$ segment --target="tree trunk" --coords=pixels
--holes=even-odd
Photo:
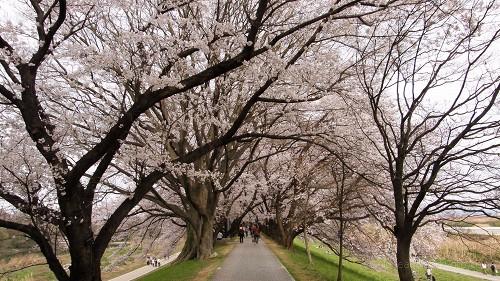
[[[311,264],[313,263],[310,250],[308,239],[306,226],[305,228],[304,226],[304,240],[306,251],[308,258],[309,264]]]
[[[343,247],[344,227],[344,223],[341,219],[340,223],[339,234],[339,257],[338,270],[337,281],[341,281],[343,280],[342,276],[343,262]]]
[[[397,260],[398,274],[401,281],[414,281],[410,262],[410,250],[411,238],[409,238],[409,235],[401,234],[401,236],[397,238]]]
[[[191,204],[186,212],[189,217],[186,222],[187,226],[187,238],[182,251],[176,261],[176,262],[192,259],[208,259],[213,252],[214,238],[215,214],[218,201],[218,193],[214,192],[212,188],[207,184],[192,184],[187,189],[190,194],[189,198]]]
[[[214,239],[213,229],[214,223],[214,217],[206,219],[201,219],[194,225],[187,223],[187,234],[186,241],[182,250],[178,258],[177,257],[177,262],[193,259],[205,259],[209,258],[213,251]]]
[[[101,281],[101,276],[100,263],[101,257],[96,256],[93,243],[93,234],[88,223],[84,223],[75,225],[72,226],[68,233],[68,239],[70,242],[70,247],[69,251],[71,256],[71,264],[69,268],[70,280],[75,281]]]
[[[298,236],[302,232],[297,232],[291,227],[287,225],[283,225],[282,220],[275,219],[277,220],[268,220],[266,225],[262,227],[263,232],[275,241],[282,246],[288,249],[292,248],[294,238]]]

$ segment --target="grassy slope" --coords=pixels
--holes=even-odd
[[[202,281],[209,280],[217,268],[232,249],[236,243],[234,240],[225,241],[220,242],[218,241],[215,247],[215,251],[219,254],[217,257],[206,260],[192,260],[166,267],[163,267],[141,278],[137,279],[137,281],[182,281],[191,280]]]
[[[6,275],[0,278],[0,280],[5,281],[29,281],[36,280],[51,281],[56,279],[52,272],[48,268],[48,266],[44,265],[34,266],[27,269],[18,271],[14,273]]]
[[[8,274],[1,276],[0,281],[45,281],[55,281],[56,279],[52,272],[50,270],[47,264],[34,266]],[[0,272],[7,271],[16,268],[22,268],[24,263],[22,260],[30,259],[30,261],[25,264],[33,264],[46,261],[40,253],[34,254],[20,253],[5,259],[0,259]],[[138,260],[131,257],[125,260],[123,264],[116,266],[112,272],[103,272],[102,275],[103,280],[107,280],[126,273],[140,267],[144,266],[142,259]],[[102,260],[103,267],[110,263],[109,258],[112,252],[118,251],[118,254],[125,254],[128,249],[110,249],[112,248],[106,250],[105,254]],[[67,254],[58,255],[64,264],[65,264],[70,262],[69,255]],[[14,259],[19,260],[20,265],[12,265]]]
[[[439,263],[451,266],[465,269],[474,271],[481,272],[483,271],[480,265],[480,264],[473,263],[469,262],[465,262],[455,261],[447,259],[437,259],[436,262]],[[492,274],[490,268],[490,264],[486,264],[487,266],[487,272],[488,274]],[[500,272],[499,272],[495,275],[500,276]]]
[[[313,265],[308,265],[308,262],[303,243],[298,240],[294,242],[294,251],[289,251],[273,242],[266,240],[273,251],[287,268],[297,281],[309,281],[336,280],[338,267],[338,256],[328,254],[323,250],[312,247],[313,261]],[[348,262],[344,262],[344,267],[343,274],[344,280],[355,281],[397,281],[398,279],[395,269],[389,267],[385,270],[381,271],[377,271],[362,265]],[[478,279],[434,269],[433,272],[437,280],[472,281],[477,281]],[[418,280],[425,280],[423,267],[418,265],[413,265],[413,269],[417,272]]]

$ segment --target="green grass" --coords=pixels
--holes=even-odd
[[[281,261],[297,281],[306,280],[312,276],[317,280],[336,280],[338,268],[338,256],[327,254],[324,249],[319,249],[315,247],[311,247],[311,253],[313,257],[313,264],[309,266],[304,244],[299,240],[294,240],[294,251],[288,251],[280,247],[279,252],[277,254]],[[377,272],[359,264],[344,261],[343,274],[344,280],[361,281],[382,281],[397,280],[397,276],[391,272]],[[307,277],[303,276],[305,270]],[[282,256],[284,252],[286,256]],[[276,249],[276,247],[271,248]]]
[[[492,222],[491,221],[490,226],[499,227],[500,227],[500,220],[496,220]]]
[[[3,260],[9,259],[16,256],[27,254],[36,253],[39,251],[37,246],[35,242],[30,239],[26,238],[22,233],[8,229],[0,228],[0,259]]]
[[[234,240],[218,241],[215,247],[214,251],[218,253],[217,257],[211,258],[207,260],[191,260],[158,269],[149,274],[137,279],[137,281],[166,281],[205,280],[209,280],[215,271],[236,243]]]
[[[203,261],[192,260],[184,262],[175,265],[159,269],[143,277],[138,279],[138,281],[153,281],[166,280],[164,281],[177,280],[181,281],[192,280],[198,273],[198,272],[208,265],[208,261]]]
[[[294,251],[289,251],[275,244],[270,243],[271,248],[277,255],[283,264],[297,281],[313,281],[336,280],[338,268],[338,257],[327,253],[324,249],[319,249],[315,247],[311,247],[311,251],[313,258],[313,264],[309,265],[304,245],[299,239],[294,242]],[[344,280],[355,281],[399,281],[396,270],[385,261],[381,261],[382,268],[379,272],[366,266],[355,263],[344,261],[343,274]],[[432,270],[437,280],[472,281],[478,281],[479,279],[452,273],[436,269]],[[420,265],[412,265],[412,269],[416,271],[417,280],[425,280],[425,269]]]
[[[454,261],[446,259],[437,259],[436,262],[442,264],[465,269],[479,272],[483,272],[482,267],[481,269],[480,264],[478,264],[467,262]],[[486,270],[488,274],[491,274],[490,264],[487,264],[487,270]],[[500,276],[500,273],[497,273],[497,276]]]
[[[57,280],[53,273],[46,264],[42,265],[33,266],[7,274],[0,276],[0,281],[53,281]],[[129,257],[114,268],[113,272],[103,272],[102,276],[104,280],[109,279],[128,272],[137,268],[143,266],[143,259],[138,260],[133,257]],[[27,263],[30,264],[41,262],[45,262],[45,258],[38,252],[30,253],[23,250],[27,247],[21,245],[20,249],[17,254],[0,260],[0,272],[11,270],[16,268],[10,268],[7,264],[11,258],[20,260],[27,259],[36,259],[36,261]],[[115,252],[119,255],[125,255],[129,249],[125,247],[123,248],[108,248],[105,253],[102,260],[101,260],[103,268],[111,262],[110,257],[111,253]],[[58,256],[63,265],[71,262],[70,259],[69,254],[65,253]],[[6,251],[13,244],[8,244],[6,245],[1,245],[0,248]],[[17,237],[10,240],[18,240]],[[2,233],[0,232],[0,237]]]
[[[448,223],[452,226],[457,227],[470,227],[476,225],[474,224],[469,222],[463,221],[456,221]]]
[[[41,265],[39,266],[35,266],[6,275],[0,279],[0,280],[4,281],[24,281],[39,280],[50,281],[57,280],[52,272],[48,268],[46,265]]]
[[[450,272],[436,269],[434,268],[432,271],[437,280],[441,280],[445,281],[449,280],[458,281],[483,281],[483,279],[480,279],[463,275]],[[425,268],[421,265],[412,265],[413,270],[415,270],[420,278],[420,279],[417,280],[426,280],[424,276],[425,276]]]

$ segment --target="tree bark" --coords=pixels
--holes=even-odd
[[[213,190],[209,184],[192,184],[185,189],[189,192],[189,205],[186,213],[188,217],[186,221],[187,227],[187,238],[182,251],[176,261],[178,262],[193,259],[208,259],[213,252],[214,240],[215,215],[218,201],[219,194]]]
[[[313,263],[310,250],[308,239],[307,230],[305,225],[304,228],[304,240],[306,251],[308,258],[309,264],[311,264]]]
[[[414,281],[410,262],[410,254],[411,236],[403,233],[397,237],[397,264],[399,279],[402,281]]]
[[[186,241],[182,250],[178,258],[177,257],[177,262],[193,259],[205,259],[209,258],[213,251],[213,247],[214,241],[213,234],[214,218],[206,220],[201,220],[194,225],[190,224],[187,225],[187,234]]]
[[[101,256],[96,253],[94,247],[94,236],[90,226],[89,220],[86,220],[82,223],[75,222],[68,228],[67,235],[70,247],[69,251],[71,258],[71,264],[69,268],[70,278],[71,281],[101,281],[101,277],[100,264]]]
[[[339,236],[339,256],[338,270],[337,281],[341,281],[343,280],[342,276],[343,262],[343,248],[344,228],[344,223],[341,219],[340,221]]]

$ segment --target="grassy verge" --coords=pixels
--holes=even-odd
[[[299,240],[294,241],[294,250],[290,251],[278,245],[274,242],[266,238],[266,242],[287,269],[297,281],[313,281],[336,280],[338,268],[338,257],[327,253],[324,249],[319,249],[315,247],[311,247],[311,251],[313,258],[313,264],[309,266],[307,257],[303,243]],[[343,274],[344,280],[355,281],[395,281],[399,280],[395,269],[385,262],[382,270],[378,271],[363,265],[344,261]],[[472,281],[478,281],[479,279],[452,273],[436,269],[432,269],[437,280]],[[412,265],[413,270],[416,272],[416,280],[425,280],[425,269],[419,265]]]
[[[482,273],[483,271],[480,265],[481,264],[477,264],[468,262],[455,261],[446,259],[437,259],[436,262],[442,264],[465,269],[480,272]],[[491,274],[490,264],[487,264],[487,268],[486,273]],[[500,276],[500,273],[497,273],[497,276]]]
[[[209,280],[227,255],[237,243],[235,240],[227,240],[223,241],[218,241],[215,247],[215,251],[218,253],[217,257],[211,258],[207,260],[193,260],[158,269],[149,274],[137,279],[137,281],[168,281],[172,280],[179,281],[185,281],[189,280],[198,281],[204,281]]]
[[[0,276],[0,281],[53,281],[57,280],[52,272],[46,264],[33,266],[7,274]],[[13,269],[20,268],[33,264],[36,264],[45,262],[45,258],[40,254],[24,254],[22,253],[7,259],[0,259],[0,272],[8,271]],[[136,254],[125,259],[119,264],[115,266],[111,272],[102,272],[102,276],[103,280],[108,280],[121,275],[138,268],[144,266],[144,262],[142,258],[138,258]],[[114,248],[107,249],[101,262],[103,268],[111,262],[111,254],[125,255],[129,249]],[[69,254],[62,254],[58,256],[63,265],[71,263]]]
[[[52,272],[48,268],[48,266],[44,265],[38,265],[40,266],[35,266],[8,274],[1,277],[0,278],[1,281],[33,281],[37,280],[50,281],[56,280],[56,279]]]
[[[315,247],[311,247],[311,253],[313,257],[313,264],[309,266],[306,252],[303,243],[299,240],[294,241],[294,247],[293,251],[289,251],[266,238],[266,242],[274,253],[275,253],[283,264],[297,281],[308,280],[314,281],[325,280],[336,280],[338,268],[338,257],[327,253],[323,250]],[[363,281],[382,281],[397,280],[397,276],[393,273],[387,272],[376,272],[362,265],[344,261],[343,274],[344,280]]]

